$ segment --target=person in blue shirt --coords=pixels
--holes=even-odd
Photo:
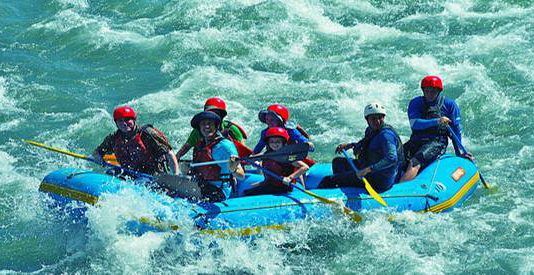
[[[332,161],[334,175],[323,178],[318,188],[330,188],[348,186],[364,187],[364,183],[357,177],[366,177],[374,189],[378,192],[383,192],[389,190],[398,179],[403,166],[404,156],[402,143],[399,136],[391,126],[385,123],[386,109],[381,103],[370,103],[364,109],[364,116],[368,125],[366,129],[364,138],[357,142],[353,143],[346,143],[338,145],[335,153],[339,153],[343,150],[353,149],[356,159],[351,159],[360,170],[358,174],[352,169],[346,158],[336,158]]]
[[[201,140],[195,145],[193,152],[193,162],[196,163],[221,160],[229,160],[228,162],[217,164],[196,167],[192,169],[193,177],[198,181],[203,200],[214,202],[219,202],[228,199],[232,192],[236,182],[234,178],[244,178],[245,173],[239,162],[237,150],[233,142],[225,138],[219,131],[219,127],[221,123],[221,118],[213,112],[205,111],[195,115],[191,121],[191,126],[199,131],[202,136]]]
[[[443,87],[442,80],[437,76],[425,76],[421,82],[421,88],[423,92],[423,96],[416,97],[410,101],[408,108],[408,115],[412,132],[410,139],[404,146],[406,156],[409,161],[406,171],[399,181],[402,182],[413,179],[419,172],[446,152],[449,134],[446,126],[449,126],[461,142],[461,122],[460,109],[454,100],[446,97],[441,94]],[[474,159],[470,153],[466,153],[463,157]],[[459,155],[458,148],[454,145],[455,152]]]
[[[259,120],[267,125],[267,127],[261,131],[260,138],[253,150],[254,155],[261,153],[266,146],[265,137],[266,132],[269,128],[276,127],[282,127],[289,133],[289,144],[302,143],[308,143],[310,146],[310,151],[314,151],[314,144],[309,140],[309,136],[301,126],[288,120],[290,115],[289,110],[285,106],[278,104],[272,104],[265,110],[260,111],[258,115]],[[310,167],[315,164],[315,161],[308,157],[303,160]]]

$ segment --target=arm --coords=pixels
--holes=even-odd
[[[146,146],[150,148],[154,155],[153,157],[158,158],[163,157],[162,161],[164,160],[166,164],[168,169],[170,170],[170,174],[175,175],[179,173],[178,162],[176,157],[166,137],[162,132],[155,128],[151,127],[145,127],[142,133],[141,137]]]
[[[340,151],[352,149],[357,150],[361,145],[361,140],[360,142],[348,143],[340,144],[336,147],[335,152],[338,154],[342,152]]]
[[[212,151],[212,157],[216,160],[224,160],[229,159],[228,162],[218,164],[221,168],[221,173],[231,173],[235,177],[240,179],[245,177],[245,172],[240,163],[237,150],[234,144],[229,140],[225,139],[215,146]]]
[[[266,129],[262,130],[261,135],[260,133],[260,138],[258,142],[254,148],[253,150],[253,154],[257,154],[261,152],[265,147],[266,145],[263,139],[264,139]]]
[[[228,127],[229,134],[231,137],[240,142],[244,141],[243,140],[243,136],[241,132],[238,127],[230,123],[229,124],[229,129]]]
[[[105,137],[105,138],[99,146],[93,151],[92,156],[96,161],[103,162],[103,155],[113,153],[112,144],[112,138],[113,134],[111,134]]]
[[[179,160],[192,148],[197,144],[200,139],[200,133],[198,130],[194,129],[190,132],[190,134],[185,144],[182,145],[182,146],[176,154],[177,161],[178,160]]]
[[[291,163],[295,168],[299,168],[297,170],[292,173],[288,176],[283,178],[283,182],[287,184],[290,184],[293,180],[298,178],[303,175],[309,170],[309,166],[305,163],[302,161],[295,161]],[[303,182],[302,182],[303,184],[305,183]]]
[[[381,137],[381,146],[380,150],[384,156],[384,158],[377,162],[366,167],[360,171],[359,176],[363,177],[364,176],[370,173],[381,171],[390,168],[396,164],[398,159],[397,150],[397,141],[395,137],[391,133],[387,133]]]
[[[417,97],[410,101],[408,108],[408,115],[410,126],[412,130],[421,130],[437,126],[439,122],[439,118],[431,119],[423,119],[424,114],[420,111],[424,109],[423,102],[424,99]]]
[[[288,132],[291,140],[295,141],[297,143],[305,143],[309,142],[309,138],[308,140],[299,130],[295,129],[287,129]]]
[[[193,146],[192,147],[189,143],[185,143],[179,150],[176,154],[175,158],[178,160],[180,160]]]
[[[179,168],[177,159],[173,151],[171,150],[169,150],[165,156],[165,158],[167,163],[167,167],[169,167],[171,176],[172,175],[179,175]]]
[[[239,158],[235,157],[237,156],[232,156],[228,164],[230,170],[233,176],[239,179],[244,179],[245,177],[245,172],[242,166],[241,166]]]
[[[374,164],[370,165],[371,171],[379,171],[387,169],[395,165],[398,159],[397,150],[397,143],[395,138],[390,134],[388,134],[383,137],[384,142],[383,142],[381,150],[385,157],[379,161]]]

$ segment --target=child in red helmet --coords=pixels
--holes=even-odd
[[[244,191],[244,195],[277,194],[284,193],[292,191],[292,187],[291,182],[295,181],[298,177],[302,181],[302,176],[310,167],[302,161],[295,161],[286,163],[282,163],[267,159],[262,162],[262,167],[283,177],[283,181],[280,181],[275,178],[265,174],[265,180],[252,188]],[[288,143],[289,137],[287,130],[281,127],[270,127],[265,132],[264,142],[267,143],[267,153],[278,151]]]
[[[259,141],[256,145],[253,150],[253,154],[258,154],[266,147],[265,136],[266,132],[269,127],[280,127],[284,128],[287,132],[289,136],[288,142],[289,144],[302,143],[308,143],[310,146],[310,151],[314,150],[313,143],[310,143],[309,136],[303,128],[299,125],[288,121],[290,116],[289,110],[285,106],[278,104],[273,104],[268,107],[267,110],[263,110],[259,112],[258,117],[261,122],[267,124],[268,128],[262,130]],[[306,158],[304,161],[307,165],[312,166],[316,162],[309,158]]]

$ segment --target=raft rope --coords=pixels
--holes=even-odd
[[[431,180],[428,193],[425,195],[428,197],[436,197],[430,194],[433,192],[435,185],[435,179],[437,175],[437,173],[441,160],[442,156],[440,156],[437,161],[436,167],[435,167],[433,175],[431,179]],[[427,200],[427,210],[430,209],[430,206]]]

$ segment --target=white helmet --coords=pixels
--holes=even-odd
[[[381,114],[385,116],[386,115],[386,111],[384,106],[380,103],[376,102],[374,102],[365,106],[364,111],[364,118],[367,118],[367,116],[375,114]]]

